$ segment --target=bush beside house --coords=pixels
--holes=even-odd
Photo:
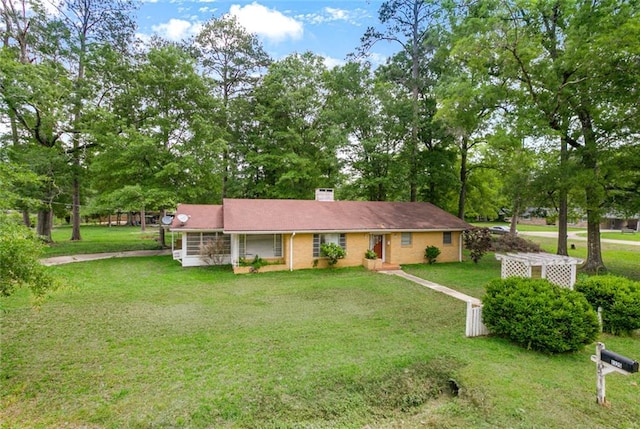
[[[513,277],[495,280],[488,284],[486,294],[483,298],[483,322],[492,333],[505,337],[524,347],[545,352],[556,353],[576,351],[595,340],[599,330],[597,315],[585,298],[581,293],[557,286],[543,279],[535,279]]]
[[[583,294],[594,310],[602,307],[602,315],[603,331],[615,334],[628,334],[635,330],[640,328],[640,282],[635,282],[622,277],[612,276],[592,276],[578,281],[575,286],[575,290]]]

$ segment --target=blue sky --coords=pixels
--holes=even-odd
[[[239,21],[248,31],[257,34],[268,53],[275,59],[280,59],[292,53],[310,51],[325,57],[328,66],[343,63],[346,56],[360,45],[360,39],[368,26],[378,26],[377,13],[383,0],[304,0],[300,1],[274,0],[231,1],[221,0],[144,0],[138,14],[138,32],[142,38],[157,34],[169,40],[179,41],[196,33],[201,26],[213,17],[218,17],[227,14],[235,15]],[[385,57],[398,48],[382,43],[374,47],[371,53],[371,60],[375,64],[384,62]]]

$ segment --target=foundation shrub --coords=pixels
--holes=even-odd
[[[487,292],[483,298],[483,321],[492,333],[505,337],[526,348],[551,353],[559,353],[576,351],[595,340],[599,329],[596,313],[581,293],[557,286],[544,279],[512,278],[494,280],[487,285]]]
[[[618,335],[623,334],[628,334],[635,330],[640,328],[640,282],[635,282],[623,277],[606,275],[608,276],[593,276],[580,279],[575,286],[575,290],[583,294],[594,310],[602,308],[603,331]]]
[[[435,246],[427,246],[425,250],[424,258],[428,261],[429,264],[433,264],[435,263],[437,258],[440,254],[441,252],[439,248]]]

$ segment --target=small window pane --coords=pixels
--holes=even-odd
[[[410,246],[412,243],[412,233],[408,232],[404,232],[401,236],[401,245],[404,246]]]
[[[452,244],[452,232],[443,232],[443,244]]]
[[[313,234],[313,257],[321,257],[321,245],[325,243],[333,243],[337,244],[346,250],[346,234],[341,234],[334,233],[330,234]]]
[[[274,252],[274,257],[282,257],[282,234],[274,234],[274,247],[273,254]]]

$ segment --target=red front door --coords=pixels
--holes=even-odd
[[[374,243],[373,250],[376,254],[379,259],[383,259],[383,236],[381,235],[377,235],[375,236],[374,237]]]

